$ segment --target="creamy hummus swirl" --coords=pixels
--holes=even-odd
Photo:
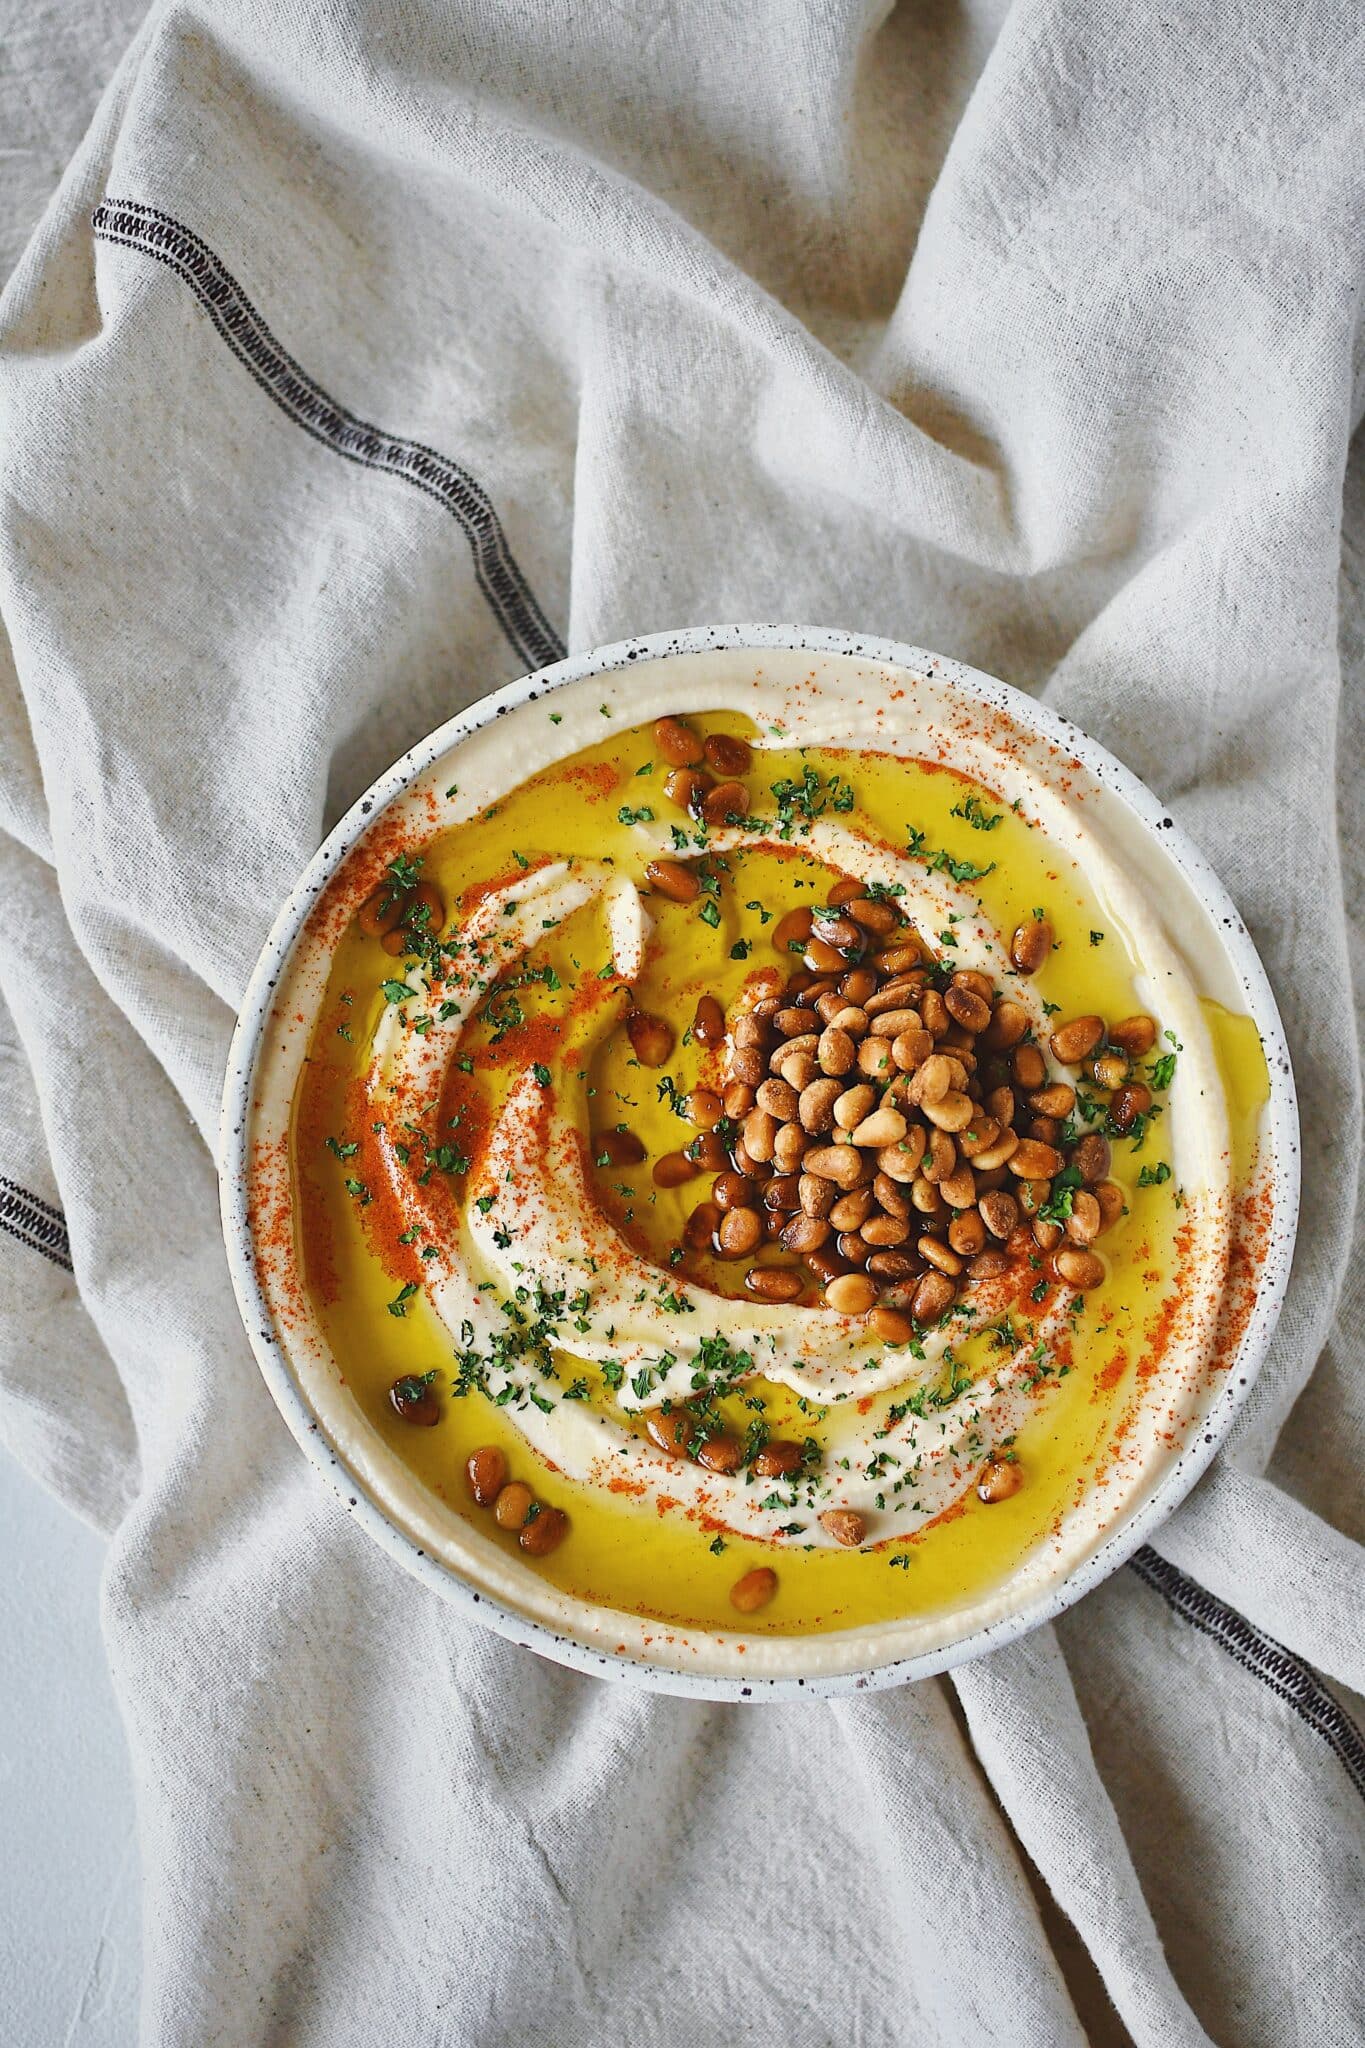
[[[990,1449],[1017,1431],[1027,1413],[1039,1350],[1065,1334],[1063,1289],[1042,1312],[1031,1310],[1028,1343],[1011,1344],[1007,1317],[1018,1279],[978,1285],[969,1306],[908,1345],[877,1343],[863,1321],[831,1310],[728,1298],[652,1264],[617,1233],[592,1196],[585,1160],[582,1068],[519,1076],[493,1124],[458,1213],[404,1169],[398,1151],[399,1111],[439,1101],[446,1071],[489,989],[559,926],[597,906],[605,913],[619,981],[639,978],[651,923],[634,883],[607,862],[549,861],[484,900],[447,944],[441,980],[410,972],[411,1000],[389,1005],[377,1029],[367,1087],[392,1185],[410,1222],[434,1248],[426,1291],[460,1356],[479,1360],[480,1379],[536,1450],[589,1487],[619,1483],[627,1466],[633,1489],[688,1504],[706,1518],[750,1536],[831,1545],[815,1515],[832,1506],[856,1508],[874,1541],[906,1534],[950,1504]],[[726,1392],[759,1375],[829,1409],[856,1402],[858,1422],[820,1471],[774,1487],[670,1458],[630,1426],[631,1415],[707,1391]],[[801,832],[800,848],[837,873],[897,890],[902,911],[922,933],[954,932],[953,964],[1000,976],[1008,959],[1005,944],[969,888],[843,824],[819,817]],[[620,1369],[616,1411],[564,1397],[561,1382],[539,1364],[557,1352]],[[951,1346],[995,1317],[1002,1337],[988,1378],[959,1384]],[[785,846],[779,827],[762,824],[716,829],[694,856]],[[1044,1006],[1026,980],[1010,989],[1046,1046]],[[657,854],[686,858],[641,827],[642,864]]]

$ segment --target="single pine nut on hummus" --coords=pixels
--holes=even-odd
[[[553,686],[475,729],[371,820],[328,878],[303,934],[309,1000],[283,981],[269,1030],[287,1089],[281,1139],[252,1165],[254,1256],[280,1339],[343,1466],[433,1562],[497,1605],[614,1657],[744,1677],[863,1669],[1012,1611],[1074,1569],[1171,1463],[1206,1411],[1254,1295],[1259,1039],[1194,983],[1190,950],[1076,767],[1006,709],[971,702],[949,719],[940,687],[886,670],[875,687],[754,660],[725,687],[665,661]]]

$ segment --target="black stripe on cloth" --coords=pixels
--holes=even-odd
[[[69,1240],[65,1221],[61,1211],[5,1177],[0,1176],[0,1229],[30,1249],[37,1251],[68,1272],[72,1271]]]
[[[1224,1651],[1276,1693],[1332,1749],[1357,1792],[1365,1799],[1365,1739],[1351,1718],[1303,1662],[1159,1556],[1150,1546],[1143,1546],[1130,1561],[1133,1570],[1167,1602],[1171,1609],[1216,1642]]]
[[[418,442],[394,435],[357,417],[333,400],[282,346],[229,270],[199,236],[171,217],[139,202],[104,200],[92,214],[95,237],[131,248],[164,263],[190,286],[231,351],[282,412],[323,445],[357,465],[387,473],[427,494],[456,519],[471,546],[478,585],[518,657],[534,670],[562,659],[567,649],[546,618],[511,551],[492,501],[481,485],[455,461]]]

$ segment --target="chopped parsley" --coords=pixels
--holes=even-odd
[[[984,811],[979,797],[971,794],[963,804],[953,806],[950,815],[962,818],[978,831],[991,832],[1002,820],[1004,813],[988,813]]]

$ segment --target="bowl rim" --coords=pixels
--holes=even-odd
[[[733,624],[658,632],[597,647],[514,679],[454,715],[402,754],[345,812],[306,866],[273,920],[242,998],[227,1057],[218,1138],[220,1205],[229,1270],[243,1325],[270,1393],[297,1442],[365,1530],[396,1562],[471,1619],[503,1637],[580,1672],[678,1696],[739,1701],[829,1698],[889,1688],[948,1670],[1019,1638],[1065,1611],[1126,1562],[1185,1499],[1224,1441],[1265,1360],[1288,1285],[1299,1214],[1300,1148],[1297,1097],[1288,1046],[1270,982],[1245,923],[1208,861],[1140,778],[1062,714],[983,670],[908,643],[843,630],[778,624]],[[505,1606],[432,1557],[392,1521],[330,1442],[294,1376],[258,1277],[249,1215],[248,1174],[252,1094],[274,993],[310,911],[337,868],[385,809],[444,753],[507,712],[586,677],[683,655],[769,650],[849,657],[909,669],[1007,714],[1072,754],[1153,832],[1216,924],[1263,1042],[1270,1083],[1266,1114],[1274,1222],[1255,1303],[1236,1346],[1237,1372],[1228,1372],[1200,1427],[1138,1507],[1064,1578],[997,1619],[934,1649],[840,1673],[761,1676],[690,1672],[598,1648]]]

